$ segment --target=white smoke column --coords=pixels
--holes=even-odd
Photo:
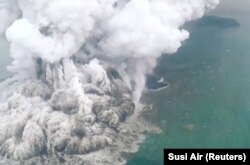
[[[121,152],[136,152],[138,145],[144,138],[143,134],[148,128],[140,117],[139,109],[134,109],[134,104],[138,104],[146,83],[146,75],[152,72],[157,63],[157,59],[164,53],[170,54],[176,52],[183,42],[189,37],[189,33],[182,27],[185,22],[202,17],[206,11],[212,9],[218,4],[219,0],[70,0],[0,0],[0,33],[6,32],[6,37],[10,44],[10,55],[13,59],[12,65],[7,68],[17,76],[0,84],[0,102],[0,154],[7,159],[5,164],[13,164],[14,160],[24,160],[36,162],[43,154],[51,156],[44,164],[52,164],[55,159],[63,157],[73,165],[72,158],[64,155],[80,155],[81,162],[89,164],[103,164],[103,158],[107,164],[123,164],[120,160]],[[100,158],[91,154],[94,151],[100,151],[104,155],[111,153],[116,148],[116,155]]]
[[[22,18],[14,23],[8,30],[6,35],[11,44],[11,55],[14,59],[13,64],[10,68],[13,72],[19,72],[32,66],[34,57],[39,57],[51,63],[57,62],[63,58],[73,56],[80,48],[84,44],[94,44],[85,42],[87,38],[99,37],[97,43],[95,43],[95,48],[100,50],[99,54],[113,58],[119,58],[131,61],[138,66],[131,66],[124,72],[129,72],[131,80],[135,82],[135,92],[136,100],[138,100],[145,84],[143,76],[152,70],[156,64],[156,59],[163,53],[175,53],[183,41],[188,38],[188,32],[179,28],[187,21],[201,17],[207,8],[214,8],[219,0],[139,0],[123,1],[111,0],[107,1],[102,0],[96,1],[74,0],[69,2],[68,0],[33,1],[19,0],[18,3],[22,14]],[[140,66],[134,61],[140,61]],[[41,33],[42,30],[46,31],[46,34]],[[118,7],[114,7],[115,2]],[[96,52],[91,52],[94,56]]]
[[[182,29],[178,29],[186,22],[201,17],[204,13],[206,8],[213,8],[218,4],[218,0],[163,0],[134,0],[126,4],[126,6],[104,24],[107,35],[99,44],[104,54],[113,57],[128,59],[134,63],[126,69],[130,70],[130,77],[136,82],[135,93],[135,99],[138,100],[142,92],[145,79],[145,74],[151,71],[156,64],[156,59],[163,53],[171,54],[177,51],[183,41],[189,37],[189,33]]]

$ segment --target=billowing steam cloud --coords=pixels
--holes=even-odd
[[[7,68],[16,75],[0,84],[1,95],[0,118],[0,151],[2,163],[16,163],[21,160],[27,163],[55,164],[64,162],[66,164],[123,164],[124,160],[120,157],[122,152],[136,152],[138,143],[143,140],[143,132],[154,127],[145,124],[140,117],[139,99],[145,86],[146,74],[151,73],[156,64],[157,59],[163,53],[175,53],[183,41],[188,38],[189,33],[180,27],[186,22],[201,17],[207,9],[215,8],[219,0],[70,0],[0,0],[0,33],[6,32],[6,37],[11,46],[10,52],[14,62]]]

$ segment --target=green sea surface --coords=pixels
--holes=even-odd
[[[240,27],[236,27],[220,28],[215,26],[201,27],[194,23],[190,23],[184,26],[190,31],[190,38],[183,45],[178,52],[172,55],[163,55],[154,73],[163,77],[171,85],[167,88],[159,92],[153,92],[145,94],[144,101],[153,105],[154,111],[147,112],[144,116],[159,126],[162,130],[162,134],[149,134],[137,153],[130,156],[127,165],[163,165],[163,148],[250,148],[250,21],[248,17],[250,13],[248,10],[250,7],[249,2],[240,0],[237,5],[231,0],[226,1],[224,0],[218,9],[207,14],[228,18],[232,18],[240,23]]]
[[[5,38],[4,37],[0,35],[0,81],[5,79],[10,76],[11,76],[11,73],[7,71],[6,67],[11,64],[11,59],[9,55],[9,45]]]

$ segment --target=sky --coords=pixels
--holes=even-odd
[[[250,0],[221,0],[219,7],[218,5],[214,12],[213,13],[217,14],[221,14],[233,17],[237,17],[237,16],[242,14],[243,11],[248,11],[250,6]]]

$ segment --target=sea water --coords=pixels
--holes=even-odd
[[[11,75],[10,71],[9,73],[8,71],[6,67],[8,66],[6,65],[10,65],[11,61],[9,54],[9,45],[5,38],[3,38],[5,37],[0,35],[0,81],[5,79]]]
[[[250,22],[249,18],[250,12],[250,1],[240,0],[236,2],[235,0],[224,0],[216,10],[208,13],[207,15],[219,17],[222,21],[227,21],[227,18],[232,19],[240,24],[239,28],[238,26],[219,27],[220,22],[207,22],[207,26],[199,26],[196,22],[190,23],[184,26],[190,31],[190,38],[183,45],[175,55],[165,55],[159,60],[159,64],[155,71],[158,76],[162,76],[169,83],[169,87],[159,92],[147,93],[144,97],[144,101],[153,105],[154,111],[146,113],[145,116],[158,125],[162,130],[162,134],[151,134],[147,136],[146,140],[141,146],[138,153],[130,157],[127,165],[161,165],[163,161],[163,148],[250,148],[250,45]]]

